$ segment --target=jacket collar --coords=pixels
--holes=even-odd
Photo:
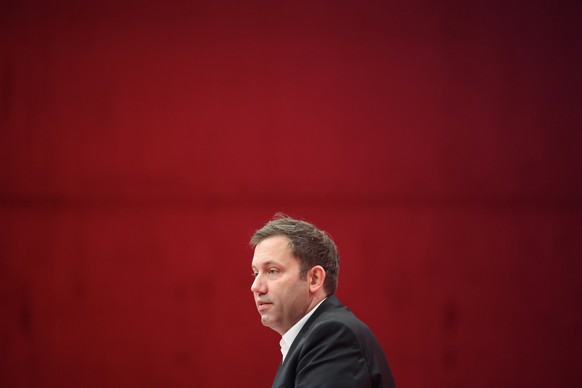
[[[288,357],[292,354],[302,341],[305,334],[310,328],[310,327],[323,313],[334,309],[343,306],[339,300],[335,295],[329,295],[319,306],[307,321],[302,328],[295,338],[288,352],[283,365],[291,357]]]

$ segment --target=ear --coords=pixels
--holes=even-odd
[[[317,265],[310,269],[308,279],[310,292],[315,293],[319,292],[319,290],[323,289],[324,283],[326,276],[326,272],[322,266]]]

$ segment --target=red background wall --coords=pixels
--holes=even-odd
[[[581,335],[582,168],[580,3],[461,1],[376,1],[240,2],[200,1],[129,2],[102,1],[93,3],[62,1],[3,1],[0,10],[0,385],[4,387],[269,387],[280,359],[277,334],[261,326],[251,295],[249,235],[278,210],[309,220],[332,233],[343,259],[338,296],[378,333],[400,387],[580,387]]]

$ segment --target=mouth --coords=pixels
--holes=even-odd
[[[269,309],[272,305],[272,303],[264,302],[257,302],[257,308],[259,312],[265,311],[265,310]]]

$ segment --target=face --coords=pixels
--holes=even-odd
[[[283,236],[276,236],[265,239],[256,245],[252,265],[254,280],[251,287],[262,323],[282,335],[308,312],[310,305],[308,281],[300,279],[300,265],[297,259],[292,255],[288,239]]]

